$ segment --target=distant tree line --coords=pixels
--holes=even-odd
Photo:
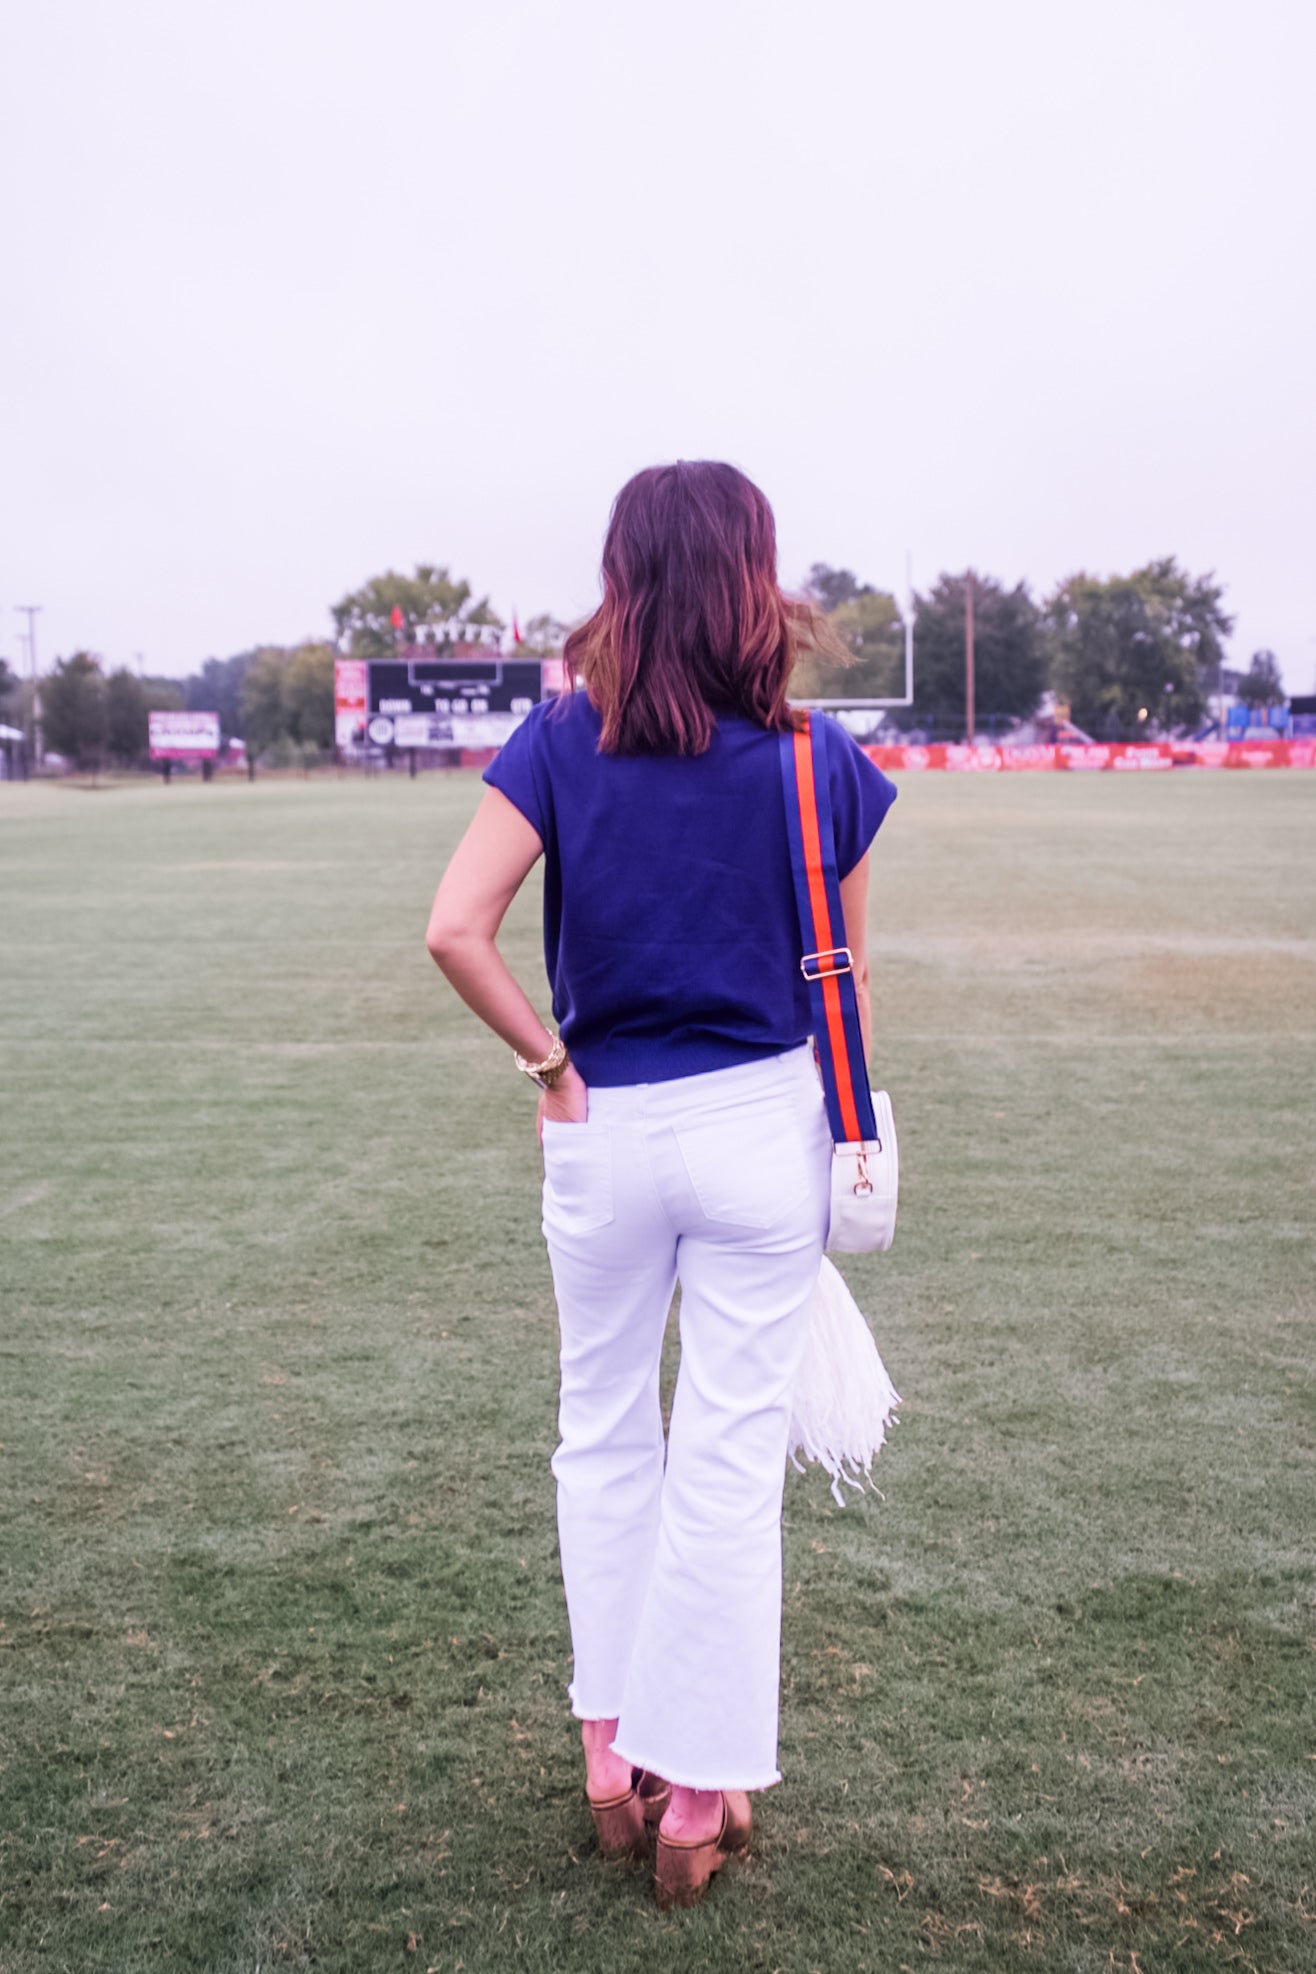
[[[1125,738],[1149,731],[1195,727],[1203,718],[1224,662],[1223,643],[1234,623],[1222,606],[1223,590],[1211,576],[1192,576],[1168,556],[1127,575],[1101,579],[1080,573],[1067,579],[1039,604],[1021,582],[1012,588],[977,572],[941,575],[926,593],[915,595],[913,706],[890,709],[887,716],[898,729],[957,732],[964,729],[966,590],[973,582],[976,721],[1014,723],[1035,713],[1047,689],[1068,706],[1075,724],[1100,738]],[[805,658],[796,672],[798,697],[900,697],[904,686],[904,623],[895,597],[858,581],[851,571],[815,563],[807,587],[855,655],[849,668]],[[1284,696],[1274,653],[1258,652],[1238,686],[1238,697],[1253,705],[1275,704]]]
[[[981,727],[1027,719],[1050,690],[1082,728],[1102,739],[1196,726],[1214,693],[1232,623],[1214,576],[1192,576],[1168,556],[1126,575],[1100,579],[1079,572],[1037,603],[1023,582],[1010,587],[977,571],[942,575],[915,599],[913,704],[885,716],[899,729],[959,733],[965,725],[965,602],[970,579],[974,594],[976,719]],[[338,641],[309,640],[290,647],[266,645],[223,659],[212,657],[183,681],[108,670],[94,653],[81,651],[57,663],[40,685],[45,746],[83,767],[144,765],[148,758],[148,713],[185,708],[218,712],[224,738],[242,738],[253,756],[303,763],[328,753],[334,745],[334,662],[344,651],[357,658],[386,657],[417,645],[439,651],[503,626],[486,599],[438,565],[422,564],[409,577],[388,571],[349,593],[330,609]],[[848,667],[808,654],[800,660],[792,686],[797,698],[893,698],[904,692],[904,622],[895,596],[859,580],[851,571],[816,562],[806,586],[854,656]],[[1236,686],[1239,699],[1257,708],[1281,702],[1284,693],[1274,652],[1258,651]],[[568,626],[546,612],[528,619],[517,648],[527,657],[558,653]],[[23,719],[27,689],[0,660],[0,718]]]
[[[123,668],[107,673],[99,657],[81,650],[56,664],[39,687],[44,747],[83,768],[98,769],[110,764],[128,768],[144,763],[148,750],[148,716],[151,710],[179,710],[186,704],[179,681],[156,677],[141,677]]]
[[[345,596],[331,611],[340,644],[311,639],[290,647],[265,645],[225,658],[209,657],[198,671],[182,679],[140,676],[124,668],[110,670],[94,652],[80,651],[56,663],[40,682],[41,718],[44,747],[84,769],[142,767],[149,761],[149,712],[156,710],[217,711],[224,740],[242,738],[253,756],[301,764],[329,753],[334,744],[334,663],[344,650],[357,657],[391,656],[400,645],[430,644],[437,651],[481,630],[502,628],[486,599],[476,599],[469,583],[451,580],[448,570],[422,564],[411,577],[388,572]],[[30,713],[30,689],[0,660],[0,718],[24,725]],[[563,628],[550,616],[533,619],[524,646],[529,656],[557,648]]]
[[[44,748],[85,769],[142,767],[149,762],[149,713],[159,710],[202,710],[218,712],[223,739],[244,738],[254,753],[305,761],[333,747],[334,646],[309,641],[293,648],[264,647],[226,659],[208,659],[199,672],[182,680],[141,676],[122,668],[110,672],[97,655],[83,650],[56,662],[39,687]],[[0,707],[20,721],[27,718],[29,692],[10,675],[0,678]]]

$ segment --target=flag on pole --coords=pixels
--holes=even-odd
[[[519,622],[517,614],[514,608],[512,629],[513,635],[514,645],[521,645],[524,641],[519,625]]]

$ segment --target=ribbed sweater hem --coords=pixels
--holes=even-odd
[[[808,1033],[757,1044],[733,1041],[706,1041],[677,1044],[661,1039],[578,1047],[568,1041],[572,1059],[588,1086],[619,1087],[679,1080],[691,1076],[781,1056],[804,1044]]]

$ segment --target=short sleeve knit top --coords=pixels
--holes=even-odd
[[[586,1082],[602,1086],[665,1081],[784,1052],[805,1041],[812,1027],[789,854],[777,736],[738,716],[720,716],[709,750],[700,756],[603,754],[599,750],[600,716],[583,691],[535,707],[483,774],[532,824],[544,845],[544,946],[555,1020]],[[897,791],[834,720],[824,721],[838,871],[845,877],[864,856]]]

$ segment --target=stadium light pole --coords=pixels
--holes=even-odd
[[[27,638],[31,695],[29,716],[30,738],[34,766],[39,766],[41,758],[41,738],[35,618],[44,606],[15,606],[16,613],[26,614],[28,621]]]

